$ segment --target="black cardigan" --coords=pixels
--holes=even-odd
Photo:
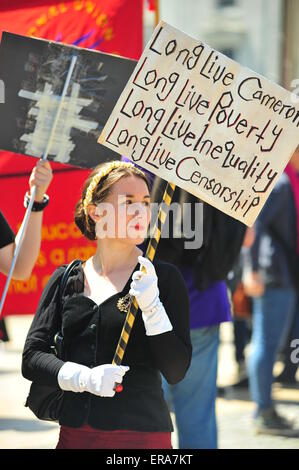
[[[190,364],[192,352],[190,337],[189,310],[189,298],[185,283],[178,269],[173,265],[156,259],[153,263],[156,270],[161,300],[173,326],[173,331],[153,336],[146,336],[142,315],[139,308],[122,363],[131,367],[123,379],[123,391],[112,398],[95,396],[87,392],[79,393],[65,392],[60,424],[73,427],[79,427],[86,423],[97,429],[110,430],[121,429],[143,431],[172,431],[173,429],[168,409],[163,396],[160,371],[169,383],[174,384],[182,380]],[[116,305],[118,299],[129,292],[132,274],[122,292],[113,295],[99,305],[83,295],[84,287],[84,273],[81,265],[73,270],[67,283],[61,312],[57,307],[58,287],[65,266],[58,268],[51,277],[42,294],[38,308],[27,336],[23,352],[22,373],[25,378],[37,381],[43,384],[56,385],[58,373],[64,362],[52,354],[50,349],[55,334],[62,327],[65,344],[65,360],[79,363],[91,367],[112,362],[126,314],[119,311]],[[139,262],[132,273],[139,269]]]

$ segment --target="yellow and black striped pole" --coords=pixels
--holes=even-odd
[[[163,225],[166,219],[168,210],[175,190],[175,184],[168,182],[163,197],[162,204],[160,205],[156,223],[153,231],[153,235],[149,242],[146,253],[146,257],[151,261],[153,261],[160,238]],[[120,365],[122,361],[129,338],[135,319],[138,309],[138,304],[136,298],[133,297],[130,305],[116,350],[112,363],[115,365]]]

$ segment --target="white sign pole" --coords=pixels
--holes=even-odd
[[[20,236],[16,244],[15,250],[9,273],[6,282],[2,296],[0,307],[0,318],[5,300],[16,262],[26,231],[30,215],[34,201],[36,192],[36,186],[33,186],[30,198],[30,200],[22,226]],[[46,149],[42,157],[42,160],[46,160],[49,154],[52,143],[56,130],[68,88],[73,71],[77,60],[77,56],[72,56],[72,58],[67,77],[64,86],[60,101],[51,131],[51,132]]]

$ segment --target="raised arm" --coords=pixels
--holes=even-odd
[[[13,273],[13,278],[21,280],[29,278],[39,254],[41,242],[41,233],[43,214],[43,210],[38,211],[32,211],[30,215],[27,227]],[[35,202],[41,203],[52,179],[52,170],[49,162],[40,160],[32,171],[29,181],[30,191],[32,191],[32,188],[35,184],[36,188]],[[20,238],[21,231],[24,223],[24,219],[14,241],[12,240],[0,249],[0,270],[3,274],[8,275],[13,258],[16,244]]]

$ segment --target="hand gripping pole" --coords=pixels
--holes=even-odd
[[[163,225],[165,222],[170,204],[175,190],[175,185],[168,182],[163,197],[162,204],[160,205],[156,223],[153,231],[153,235],[149,242],[146,253],[146,257],[151,261],[153,261],[160,238]],[[136,298],[133,297],[130,305],[116,350],[112,363],[112,364],[117,365],[121,364],[129,339],[138,309],[138,304]],[[166,205],[166,211],[163,209]],[[121,389],[117,390],[115,391],[121,391]]]

